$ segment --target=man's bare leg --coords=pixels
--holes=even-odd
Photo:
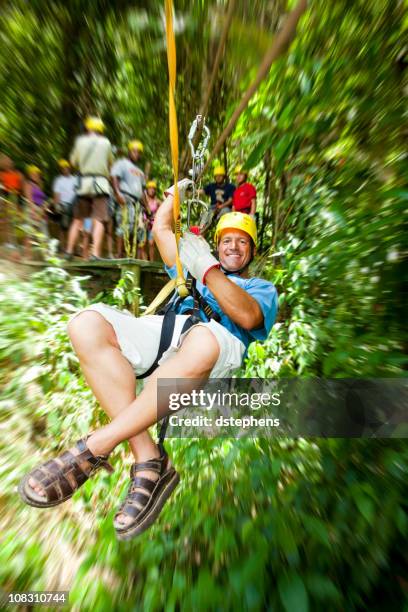
[[[93,230],[92,234],[93,240],[93,255],[97,257],[101,257],[102,249],[102,245],[104,234],[104,225],[100,220],[93,219]]]
[[[83,219],[73,219],[73,220],[70,226],[68,234],[67,251],[68,254],[74,254],[74,249],[78,239],[80,231],[82,230],[83,224]]]
[[[159,451],[146,430],[157,421],[157,393],[156,382],[158,378],[180,378],[207,379],[218,358],[220,349],[217,340],[209,330],[203,327],[197,327],[191,330],[184,340],[178,352],[158,368],[149,378],[139,397],[135,399],[135,380],[133,369],[120,352],[114,330],[99,313],[89,311],[77,316],[70,324],[70,332],[71,340],[77,352],[87,380],[105,411],[114,417],[111,423],[93,433],[87,441],[87,446],[94,455],[109,454],[121,441],[128,440],[138,462],[159,456]],[[29,485],[38,493],[43,496],[43,488],[30,478]],[[157,474],[148,471],[137,474],[150,479],[158,478]],[[123,524],[131,520],[128,516],[121,514],[115,520]],[[74,454],[78,452],[75,447],[69,450]],[[128,405],[123,408],[125,401]]]
[[[178,352],[163,364],[149,377],[143,390],[138,397],[116,416],[110,424],[94,432],[86,443],[93,454],[106,454],[115,448],[123,440],[140,436],[142,432],[157,421],[157,378],[176,378],[207,379],[218,358],[220,349],[217,340],[209,330],[203,327],[195,327],[185,338]],[[131,522],[131,517],[121,513],[115,517],[115,522],[123,525]],[[138,476],[142,475],[152,480],[157,479],[158,475],[152,472],[138,472]],[[196,347],[200,345],[200,352]]]
[[[157,393],[156,382],[158,378],[171,379],[206,379],[217,361],[220,349],[217,340],[210,330],[202,326],[197,326],[191,330],[184,340],[178,352],[157,368],[147,381],[145,387],[137,398],[114,418],[111,423],[95,431],[87,442],[89,448],[95,454],[106,454],[110,452],[121,442],[139,434],[157,422]]]
[[[155,245],[154,241],[149,241],[149,260],[153,262],[154,260],[155,262]]]
[[[135,390],[136,384],[134,371],[130,364],[120,351],[116,336],[112,326],[97,312],[88,311],[80,314],[69,323],[69,333],[74,349],[78,356],[84,375],[96,398],[109,417],[113,418],[132,403],[136,397]],[[141,462],[159,456],[159,451],[149,433],[145,431],[136,436],[129,439],[129,444],[136,462]],[[39,494],[43,496],[43,488],[31,479],[28,484]],[[75,447],[70,449],[70,453],[77,454],[79,450]],[[146,472],[145,476],[150,478],[150,472]]]
[[[70,337],[75,351],[79,359],[82,371],[98,402],[111,419],[115,417],[126,407],[136,399],[136,382],[134,370],[128,361],[122,354],[113,328],[100,313],[93,311],[88,311],[80,314],[71,321],[68,327]],[[129,444],[136,461],[142,461],[157,455],[157,448],[147,430],[136,437],[129,439]]]

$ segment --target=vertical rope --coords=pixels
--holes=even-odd
[[[180,201],[178,186],[178,133],[177,118],[175,100],[176,74],[176,49],[173,25],[173,4],[172,0],[165,0],[166,35],[168,68],[169,78],[169,128],[171,152],[174,182],[175,188],[174,192],[173,215],[175,228],[176,246],[176,253],[177,285],[179,294],[184,297],[188,294],[178,250],[179,241],[181,234]]]

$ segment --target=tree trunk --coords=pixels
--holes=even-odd
[[[62,82],[63,84],[61,106],[61,126],[64,132],[64,151],[70,151],[75,136],[79,131],[83,117],[83,109],[81,108],[82,88],[80,76],[81,68],[83,61],[83,56],[81,52],[81,31],[83,27],[83,15],[77,15],[74,10],[68,16],[63,28],[63,35],[62,54],[63,66]]]

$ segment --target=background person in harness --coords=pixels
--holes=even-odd
[[[22,204],[21,200],[23,191],[24,181],[22,173],[15,169],[13,160],[8,156],[4,154],[0,154],[0,229],[3,229],[6,246],[16,247],[17,241],[17,226],[21,216]]]
[[[66,255],[67,259],[72,259],[74,250],[79,234],[83,227],[83,219],[91,217],[93,222],[92,234],[93,240],[93,252],[92,259],[101,257],[104,232],[104,225],[109,219],[108,205],[110,190],[110,167],[113,161],[113,155],[110,141],[102,135],[104,130],[104,125],[101,119],[97,117],[88,117],[84,123],[87,133],[78,137],[70,157],[71,165],[79,169],[79,175],[77,193],[78,198],[75,204],[73,213],[74,219],[69,231]]]
[[[213,219],[217,220],[224,214],[231,212],[232,203],[232,199],[235,189],[235,185],[229,182],[226,177],[226,172],[224,166],[216,166],[214,169],[214,182],[205,185],[204,189],[204,193],[211,198],[211,208],[213,212]]]
[[[232,202],[234,211],[249,214],[254,216],[256,211],[256,198],[257,194],[256,189],[252,184],[247,181],[248,177],[248,173],[242,166],[238,166],[235,171],[236,181],[237,186],[234,192]]]
[[[131,140],[128,144],[128,158],[123,157],[117,160],[113,165],[111,171],[112,183],[116,201],[120,206],[116,211],[116,222],[117,248],[118,258],[122,257],[123,253],[124,233],[127,232],[129,236],[133,235],[137,228],[138,216],[138,209],[137,202],[143,203],[145,183],[145,176],[142,170],[138,167],[137,163],[143,153],[144,149],[143,143],[138,140]]]
[[[117,537],[122,540],[129,539],[142,532],[155,521],[163,505],[179,482],[179,478],[162,444],[156,445],[146,429],[158,420],[156,379],[225,377],[240,366],[250,341],[266,339],[274,322],[277,311],[277,293],[273,284],[258,278],[248,278],[248,267],[256,249],[256,228],[253,218],[239,213],[222,216],[216,228],[217,258],[212,255],[210,247],[204,239],[189,233],[181,241],[180,257],[183,265],[196,280],[197,288],[219,316],[219,322],[201,312],[201,321],[191,326],[189,310],[195,306],[189,296],[173,311],[171,331],[168,346],[162,342],[164,321],[170,319],[165,315],[134,316],[103,304],[92,305],[75,315],[69,324],[69,334],[86,379],[103,408],[113,421],[109,424],[91,433],[58,459],[41,465],[27,475],[20,483],[20,494],[25,502],[38,507],[48,507],[65,501],[99,466],[109,469],[108,456],[118,444],[128,439],[135,462],[132,466],[128,493],[114,519]],[[165,200],[157,212],[153,231],[157,246],[170,274],[174,274],[176,258],[176,242],[172,227],[173,219],[173,188],[169,188]],[[141,393],[135,397],[135,378],[150,375]],[[192,181],[185,179],[179,183],[180,202],[184,199],[186,189]],[[68,463],[73,486],[64,476]]]
[[[27,179],[24,184],[24,192],[26,204],[25,211],[25,221],[23,228],[25,233],[24,244],[25,255],[28,260],[32,257],[32,246],[40,243],[48,239],[48,228],[46,212],[46,195],[43,190],[42,172],[36,165],[28,165],[26,169]]]
[[[61,249],[66,250],[66,235],[72,221],[73,207],[76,196],[76,190],[78,178],[71,174],[70,164],[66,159],[61,159],[57,162],[61,173],[54,179],[52,187],[54,208],[59,213],[60,235]]]
[[[154,262],[155,256],[155,245],[153,235],[153,225],[155,217],[161,202],[157,197],[157,183],[153,180],[149,180],[146,185],[146,198],[147,206],[151,215],[147,222],[147,236],[149,252],[149,260]]]

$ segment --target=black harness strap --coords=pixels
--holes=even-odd
[[[139,376],[140,379],[146,378],[152,374],[157,367],[159,361],[163,354],[170,346],[172,338],[175,325],[176,317],[176,312],[172,309],[168,309],[164,315],[161,334],[158,352],[156,357],[153,363],[147,371]]]
[[[176,311],[178,306],[184,298],[176,297],[176,299],[172,298],[169,302],[159,313],[164,315],[158,351],[155,360],[148,370],[137,377],[143,379],[149,376],[155,371],[162,356],[170,346],[173,336],[176,319]],[[220,322],[220,315],[214,311],[205,299],[196,288],[196,280],[188,273],[186,280],[186,285],[192,295],[194,304],[192,312],[185,322],[180,332],[180,336],[202,320],[200,316],[200,308],[204,313],[208,320],[213,319]],[[158,444],[162,449],[168,425],[168,415],[162,419],[159,434]]]
[[[163,449],[164,442],[169,421],[169,417],[167,415],[162,419],[159,431],[158,444],[160,449]],[[180,336],[197,323],[201,320],[196,318],[194,313],[187,318],[181,330]],[[161,357],[161,353],[156,359],[156,363]],[[145,373],[142,377],[146,376]]]

